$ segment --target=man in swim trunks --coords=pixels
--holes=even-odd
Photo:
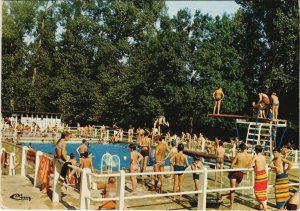
[[[223,169],[224,165],[225,148],[223,147],[223,143],[220,139],[218,142],[218,146],[220,146],[216,148],[216,169]],[[220,176],[221,180],[220,179],[221,184],[223,182],[222,178],[223,176],[223,172],[220,172]],[[217,181],[217,171],[215,174],[215,181]]]
[[[237,154],[231,165],[231,169],[237,169],[237,171],[233,171],[229,172],[228,177],[230,180],[231,188],[233,188],[238,187],[238,186],[241,182],[243,178],[243,174],[245,174],[241,171],[238,171],[238,168],[250,168],[251,166],[251,156],[247,151],[247,147],[245,143],[241,143],[240,145],[241,153],[237,153]],[[221,194],[219,198],[221,201],[225,198],[223,197],[229,196],[230,200],[230,209],[233,209],[234,195],[235,190],[233,190],[226,194]]]
[[[221,102],[224,98],[224,94],[222,88],[220,88],[214,91],[216,92],[213,93],[214,103],[214,107],[213,114],[215,114],[216,106],[217,108],[217,115],[218,113],[219,115]]]
[[[259,106],[262,116],[262,118],[266,118],[268,115],[268,110],[270,106],[270,100],[268,96],[264,93],[261,92],[258,94],[259,98],[258,102],[255,104],[256,103],[252,103],[252,104],[255,109],[258,105]]]
[[[140,140],[139,145],[141,149],[141,154],[143,157],[141,163],[142,169],[141,167],[141,172],[146,172],[146,168],[148,160],[149,154],[151,148],[150,144],[150,140],[149,136],[150,134],[148,130],[145,130],[147,131],[143,134],[141,136]]]
[[[80,158],[84,157],[84,154],[87,150],[87,145],[86,144],[87,140],[85,138],[84,140],[83,138],[82,143],[76,150]]]
[[[278,112],[279,104],[279,100],[276,93],[274,91],[271,96],[272,108],[273,118],[276,119],[278,118]]]
[[[168,158],[169,154],[166,158],[165,156],[165,152],[168,151],[170,154],[170,151],[167,145],[162,142],[162,136],[159,135],[154,138],[154,139],[157,144],[155,152],[155,157],[154,172],[164,172],[164,170],[165,160]],[[160,179],[161,183],[160,190],[158,190],[158,175],[155,175],[154,188],[155,190],[160,192],[160,194],[163,190],[163,187],[164,175],[160,175]]]

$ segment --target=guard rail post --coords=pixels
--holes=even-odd
[[[91,196],[90,191],[90,185],[91,181],[90,178],[91,176],[87,174],[90,173],[91,173],[91,169],[87,168],[83,168],[81,172],[81,177],[80,194],[80,210],[87,210],[89,209],[90,201],[89,197]]]
[[[117,202],[117,210],[124,210],[124,203],[125,187],[125,173],[122,169],[120,172],[120,177],[118,181],[119,195],[119,200]]]
[[[15,175],[15,153],[10,153],[9,168],[9,174],[10,176]]]
[[[208,175],[207,168],[205,166],[202,168],[203,172],[204,173],[200,173],[200,180],[198,181],[202,181],[200,183],[200,188],[202,192],[201,194],[198,194],[198,203],[197,210],[206,210],[206,197],[207,181],[208,183],[207,179]]]
[[[299,151],[297,150],[294,151],[295,155],[294,153],[295,157],[294,155],[294,161],[295,163],[299,163],[298,159],[299,153]]]
[[[40,161],[40,156],[44,154],[40,151],[37,151],[36,153],[35,164],[35,168],[34,183],[34,187],[37,187],[38,184],[36,183],[38,182],[37,178],[38,172]]]
[[[23,146],[22,149],[22,153],[21,168],[21,176],[25,177],[26,175],[26,165],[25,167],[26,163],[26,156],[28,148],[27,146]]]
[[[59,182],[60,173],[58,167],[57,169],[58,162],[61,162],[57,159],[55,159],[54,162],[54,170],[53,181],[52,190],[53,188],[52,195],[52,202],[59,202],[61,198],[61,190],[62,186]]]

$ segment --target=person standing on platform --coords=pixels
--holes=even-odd
[[[275,187],[275,191],[276,205],[279,210],[283,210],[283,207],[285,203],[289,198],[290,194],[289,193],[289,187],[288,170],[292,168],[292,163],[289,161],[280,157],[280,149],[277,148],[273,150],[274,159],[273,160],[269,165],[271,169],[275,170],[276,176]],[[289,167],[285,168],[284,167],[286,163]]]
[[[223,90],[224,89],[220,88],[216,90],[215,91],[213,94],[214,104],[214,108],[213,113],[214,115],[217,107],[217,114],[219,115],[220,110],[221,102],[224,98],[224,95]]]
[[[252,160],[252,164],[254,164],[255,168],[255,175],[254,191],[256,198],[259,203],[259,210],[267,210],[267,192],[268,180],[268,176],[266,170],[266,156],[262,155],[262,147],[261,145],[257,145],[255,146],[255,150],[256,156],[255,154]]]
[[[271,96],[272,108],[273,117],[274,119],[278,119],[278,114],[279,104],[279,100],[277,95],[274,91]]]
[[[259,99],[257,103],[253,103],[253,107],[256,108],[258,106],[259,106],[262,116],[262,118],[266,118],[268,115],[268,110],[270,107],[270,100],[267,94],[260,92],[258,95]]]

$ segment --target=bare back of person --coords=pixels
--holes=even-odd
[[[216,149],[218,159],[219,158],[224,158],[225,154],[225,148],[224,148],[221,146]]]
[[[81,144],[79,148],[79,153],[83,153],[87,151],[87,148],[86,144]]]
[[[148,150],[149,150],[149,145],[150,141],[149,137],[142,137],[141,140],[140,144],[141,148],[141,150],[145,150],[143,149]]]
[[[84,168],[88,168],[92,169],[92,163],[91,158],[82,158],[81,161],[81,167]]]
[[[255,162],[255,171],[260,171],[265,170],[266,164],[266,157],[264,155],[260,154],[254,156]]]
[[[245,150],[244,152],[238,153],[237,156],[237,160],[234,166],[232,167],[235,168],[247,168],[251,166],[249,166],[251,163],[251,155],[246,152]]]
[[[268,96],[269,95],[267,95],[264,93],[260,93],[261,99],[261,100],[265,105],[269,105],[270,104],[270,100]]]
[[[165,153],[167,149],[167,148],[166,144],[162,143],[159,143],[156,148],[156,162],[163,161],[165,160]]]
[[[186,158],[184,154],[182,152],[182,151],[178,153],[175,155],[175,165],[179,166],[183,166]]]

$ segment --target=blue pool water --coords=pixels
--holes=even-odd
[[[99,169],[101,169],[101,159],[103,155],[104,154],[108,152],[109,153],[113,155],[118,155],[120,158],[121,165],[121,169],[124,168],[129,168],[130,162],[130,151],[128,147],[128,144],[121,143],[113,144],[98,144],[90,143],[88,149],[88,151],[92,153],[93,155],[93,164],[94,168]],[[55,145],[50,143],[33,143],[32,141],[32,145],[33,149],[54,155],[55,153]],[[70,143],[68,143],[66,147],[67,149],[67,154],[70,155],[70,153],[74,153],[78,162],[79,162],[79,158],[78,154],[75,150],[79,147],[80,143],[76,144]],[[188,157],[189,162],[190,166],[192,162],[192,157]],[[149,161],[147,166],[153,166],[153,164]],[[28,146],[28,143],[22,143],[23,146]],[[169,165],[169,158],[166,162],[166,165]],[[140,151],[139,147],[136,151]],[[151,154],[149,158],[151,161]]]

